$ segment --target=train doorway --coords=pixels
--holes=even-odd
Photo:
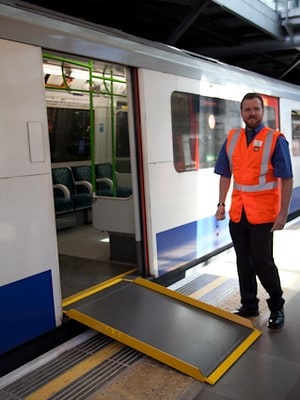
[[[134,144],[133,125],[130,121],[131,110],[128,105],[128,70],[122,66],[93,61],[81,60],[44,53],[43,64],[50,148],[58,250],[62,292],[63,298],[138,267],[138,261],[136,255],[136,230],[138,215],[135,211],[137,205],[134,190],[137,186],[135,173],[135,149]]]

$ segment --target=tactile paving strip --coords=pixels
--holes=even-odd
[[[192,378],[170,368],[146,356],[125,371],[112,382],[108,383],[98,394],[91,396],[88,400],[151,400],[161,399],[166,400],[185,400],[192,399],[199,391],[203,383],[196,381]]]

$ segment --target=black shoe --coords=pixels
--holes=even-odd
[[[281,329],[284,325],[285,318],[283,309],[276,311],[271,311],[270,317],[268,321],[268,328],[273,329]]]
[[[238,309],[233,311],[232,313],[236,315],[238,315],[247,318],[251,317],[255,317],[259,315],[259,313],[258,309],[250,308],[248,308],[244,306],[243,306]]]

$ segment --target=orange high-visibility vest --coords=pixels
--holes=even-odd
[[[247,148],[245,129],[241,129],[231,130],[228,135],[226,149],[231,170],[233,177],[233,187],[231,205],[229,212],[230,219],[234,222],[239,222],[241,218],[242,210],[244,208],[248,221],[253,224],[265,223],[274,221],[279,211],[280,203],[279,178],[274,176],[274,169],[271,163],[271,159],[274,151],[277,139],[283,133],[265,127],[257,134]]]

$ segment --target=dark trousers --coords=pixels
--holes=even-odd
[[[273,257],[273,233],[270,232],[273,223],[256,224],[256,225],[249,223],[243,210],[241,221],[239,223],[229,222],[229,228],[234,248],[236,253],[237,267],[240,288],[241,302],[244,307],[257,309],[259,301],[257,297],[257,282],[256,277],[258,277],[262,285],[269,295],[268,304],[270,310],[273,311],[279,310],[283,307],[284,301],[282,297],[282,290],[278,270]]]

